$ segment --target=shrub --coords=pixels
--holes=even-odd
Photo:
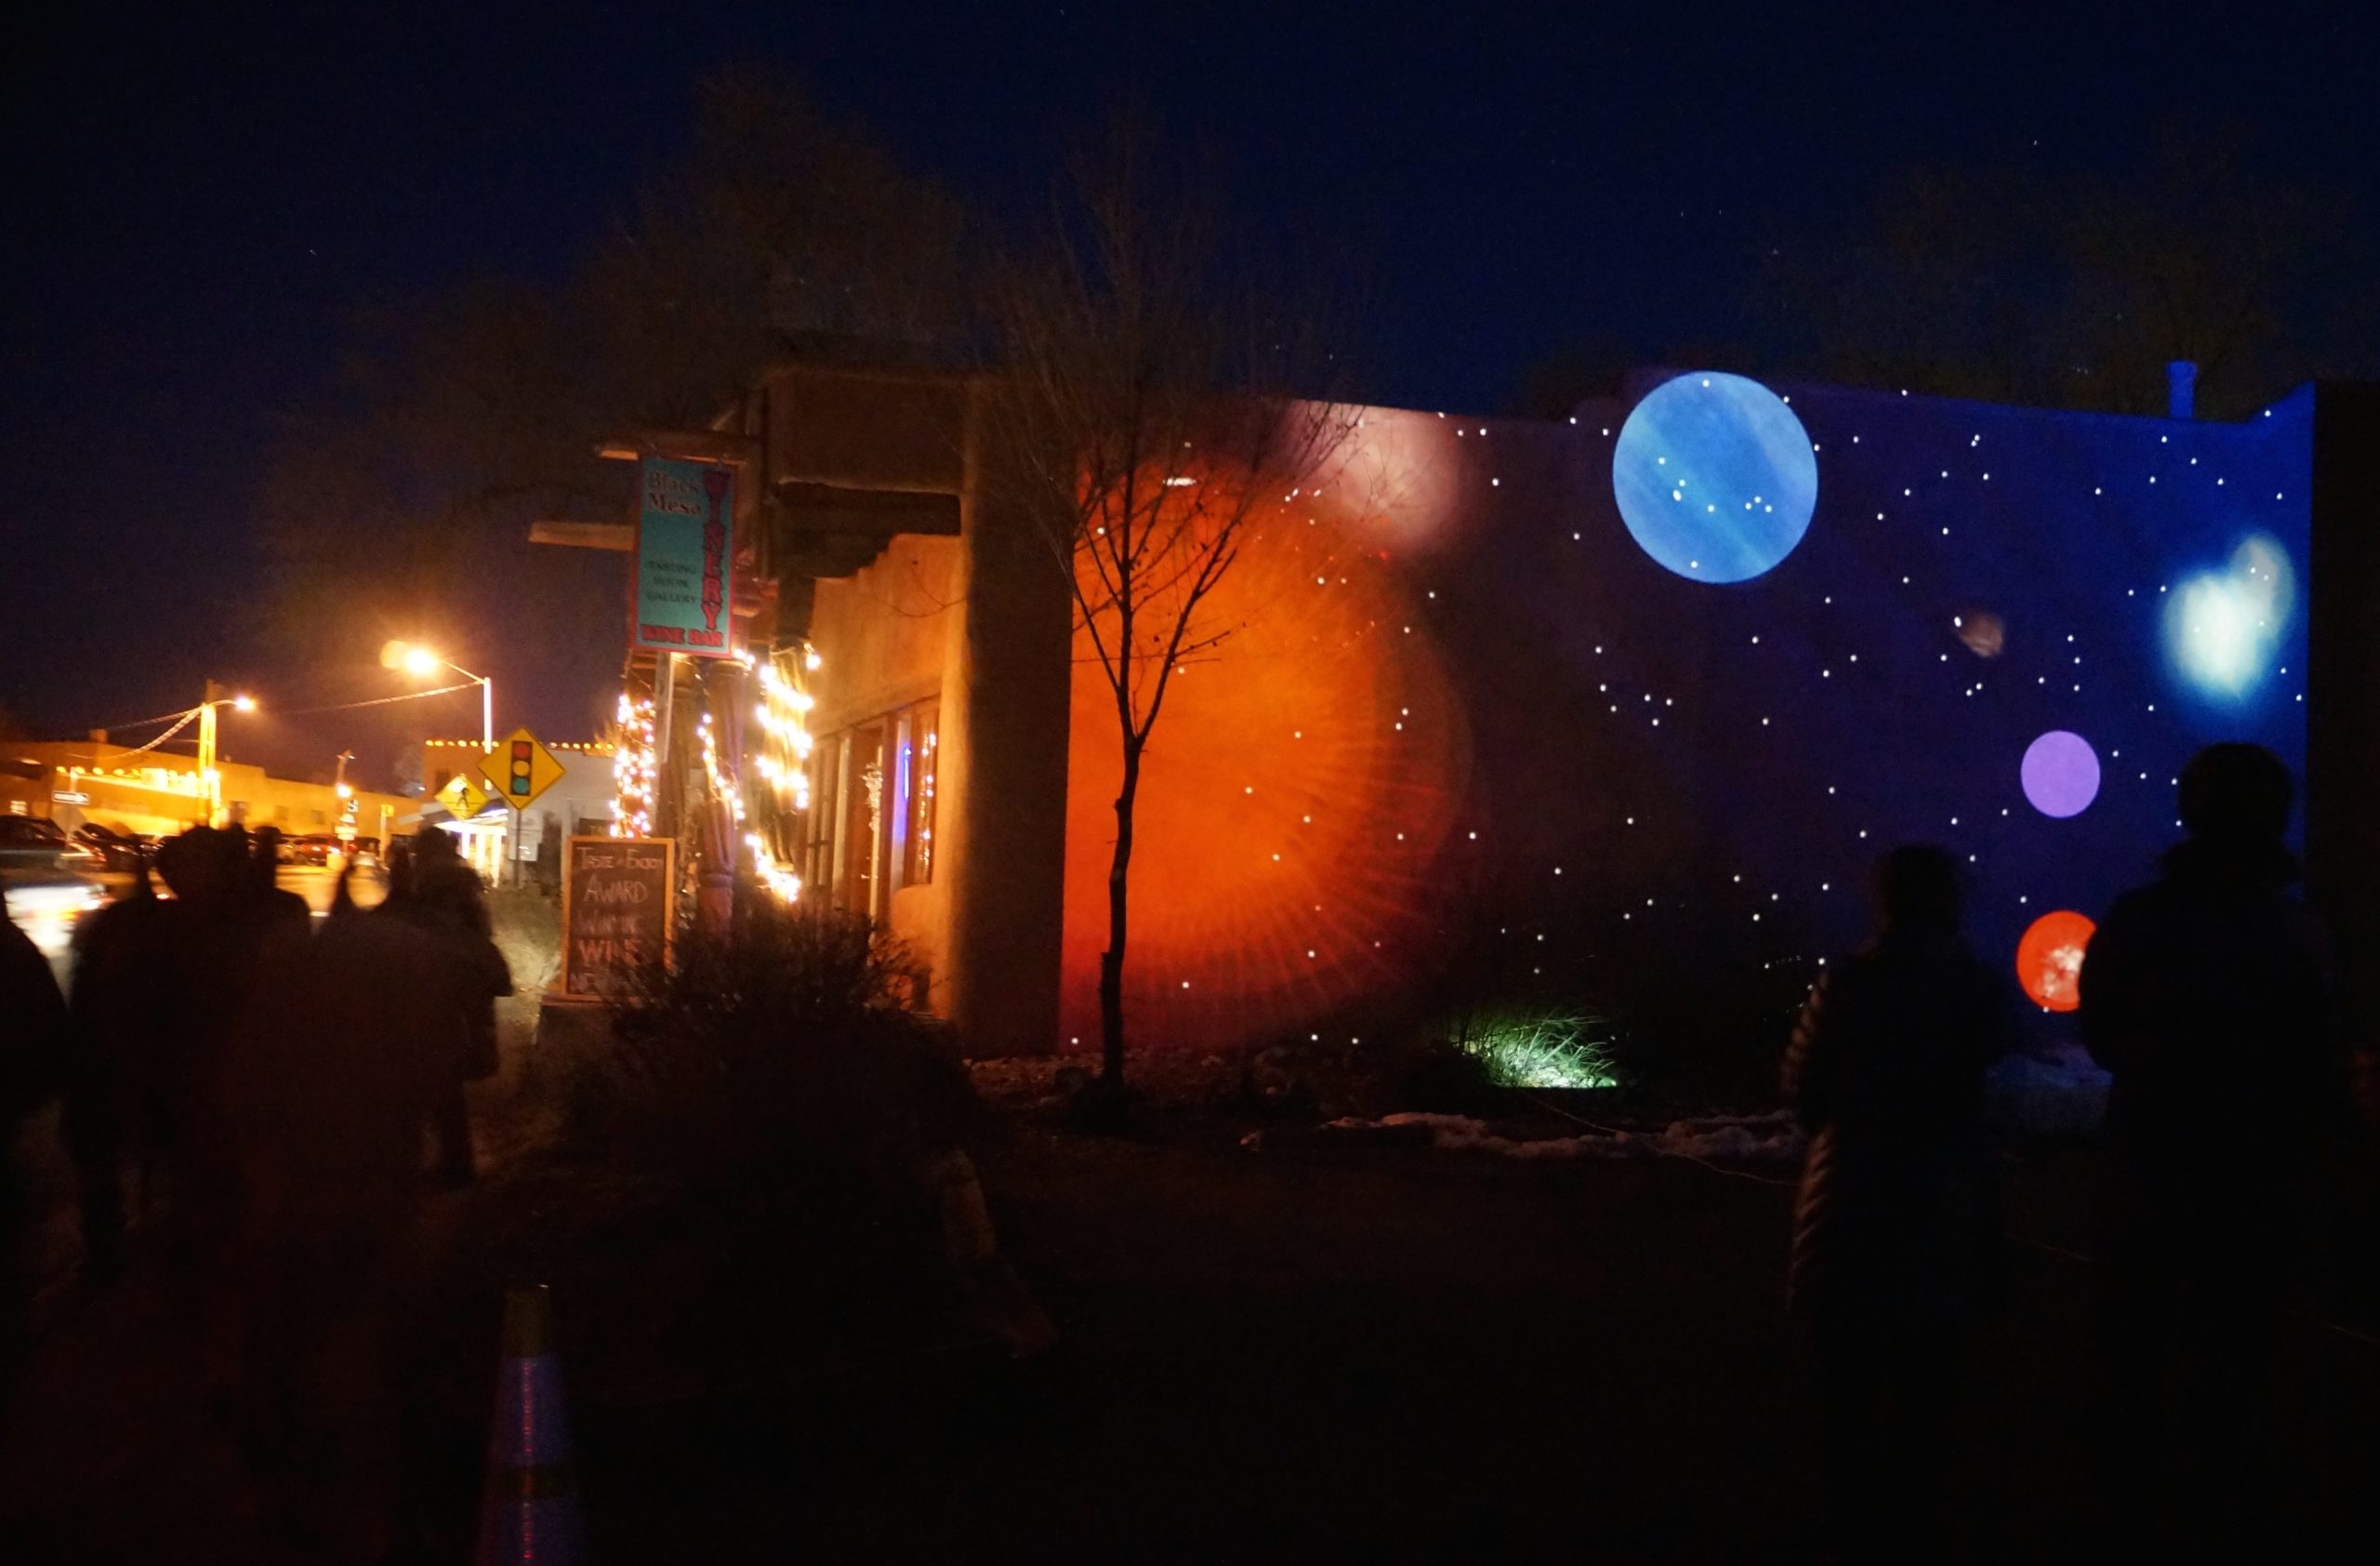
[[[779,1188],[791,1180],[836,1174],[876,1186],[903,1184],[923,1159],[957,1144],[972,1103],[966,1072],[926,1020],[904,1007],[919,976],[904,950],[856,915],[755,899],[744,902],[730,931],[685,938],[673,971],[656,979],[643,1003],[618,1012],[611,1042],[582,1058],[568,1083],[565,1121],[572,1140],[628,1170],[703,1188]]]
[[[1451,1036],[1457,1047],[1479,1061],[1488,1082],[1498,1086],[1548,1089],[1604,1088],[1617,1085],[1612,1030],[1606,1020],[1576,1008],[1557,1005],[1490,1006],[1461,1018]]]

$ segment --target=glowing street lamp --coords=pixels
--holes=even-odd
[[[416,678],[428,678],[443,669],[449,670],[481,685],[483,694],[483,752],[493,750],[493,677],[474,673],[424,647],[392,640],[383,647],[381,658],[384,667],[399,669]]]
[[[254,713],[259,705],[251,695],[227,695],[217,682],[210,680],[205,684],[205,697],[198,709],[199,728],[197,763],[209,807],[205,825],[215,826],[221,810],[220,775],[217,763],[217,723],[218,708],[228,705],[240,713]]]

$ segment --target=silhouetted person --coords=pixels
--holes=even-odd
[[[279,851],[284,836],[277,827],[267,825],[254,832],[247,858],[248,870],[247,894],[253,904],[253,917],[260,918],[269,930],[291,926],[307,927],[312,915],[303,896],[278,886]]]
[[[1886,854],[1875,873],[1880,931],[1865,948],[1831,966],[1813,990],[1784,1062],[1783,1092],[1811,1137],[1796,1208],[1789,1297],[1815,1368],[1827,1475],[1826,1526],[1844,1559],[1926,1559],[1958,1410],[1959,1364],[1966,1335],[1998,1287],[1998,1208],[1984,1133],[1984,1075],[2010,1035],[2003,989],[1961,941],[1959,877],[1948,853],[1914,844]]]
[[[158,1146],[170,1055],[179,1046],[166,972],[168,910],[155,895],[145,853],[135,865],[133,883],[124,895],[85,919],[77,933],[69,1009],[70,1049],[61,1129],[79,1181],[86,1285],[105,1283],[121,1267],[125,1227],[124,1177],[127,1157],[144,1172],[139,1187],[146,1196]]]
[[[244,1196],[234,1274],[243,1326],[242,1435],[274,1520],[292,1526],[328,1559],[378,1559],[388,1526],[389,1493],[395,1470],[392,1359],[402,1305],[425,1269],[417,1251],[422,1126],[453,1078],[444,1042],[459,1033],[475,989],[443,938],[403,919],[370,914],[327,921],[311,940],[275,940],[225,1061],[226,1099],[237,1137]]]
[[[256,896],[253,871],[239,837],[200,826],[169,840],[160,850],[158,868],[174,897],[165,909],[164,961],[156,980],[164,989],[172,1044],[158,1069],[161,1153],[167,1175],[168,1203],[163,1228],[169,1284],[178,1307],[201,1326],[205,1372],[223,1396],[237,1374],[232,1353],[237,1323],[228,1311],[227,1276],[244,1201],[235,1097],[226,1074],[232,1036],[257,989],[263,952],[269,938],[301,946],[311,921],[293,921]]]
[[[352,896],[351,882],[356,870],[355,859],[350,856],[340,869],[336,881],[333,899],[327,915],[333,919],[352,918],[364,911]]]
[[[2198,753],[2180,777],[2180,814],[2189,837],[2166,854],[2158,881],[2122,896],[2096,928],[2079,975],[2085,1042],[2113,1079],[2106,1121],[2096,1268],[2111,1493],[2130,1527],[2163,1528],[2201,1545],[2209,1527],[2261,1523],[2269,1497],[2258,1430],[2305,1209],[2321,1148],[2346,1119],[2345,1054],[2336,1032],[2327,938],[2318,920],[2289,893],[2298,869],[2283,843],[2294,790],[2284,763],[2259,746],[2220,743]]]
[[[416,834],[402,889],[394,883],[381,911],[434,936],[447,951],[472,1000],[455,1036],[441,1042],[449,1086],[433,1107],[430,1123],[436,1148],[435,1170],[442,1182],[453,1188],[468,1184],[474,1178],[474,1161],[465,1083],[495,1075],[499,1067],[494,1001],[513,992],[509,969],[492,936],[492,926],[479,873],[459,856],[451,834],[432,829]]]
[[[4,890],[0,890],[0,1414],[11,1402],[30,1346],[30,1307],[33,1281],[25,1253],[27,1214],[13,1160],[15,1137],[23,1120],[41,1108],[56,1090],[60,1072],[64,1033],[64,1005],[46,959],[8,917]]]

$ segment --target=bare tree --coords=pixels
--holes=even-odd
[[[1231,244],[1208,206],[1150,175],[1131,134],[1117,135],[1105,161],[1079,163],[1034,239],[1000,272],[997,322],[1008,392],[998,403],[1005,468],[1021,485],[1073,595],[1078,657],[1096,661],[1113,703],[1122,770],[1107,887],[1108,936],[1100,969],[1103,1089],[1112,1099],[1122,1090],[1126,1033],[1123,1001],[1135,806],[1150,741],[1174,677],[1187,661],[1214,652],[1238,627],[1214,613],[1214,596],[1263,516],[1324,474],[1355,430],[1355,409],[1315,393],[1330,363],[1323,313],[1257,270],[1270,247]]]

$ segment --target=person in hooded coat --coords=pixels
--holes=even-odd
[[[448,1052],[477,996],[469,975],[443,938],[404,920],[375,911],[327,921],[314,936],[274,940],[224,1063],[225,1097],[236,1131],[243,1204],[237,1249],[241,1429],[249,1461],[276,1517],[335,1548],[337,1559],[372,1559],[390,1525],[390,1487],[396,1471],[397,1347],[410,1304],[431,1268],[423,1253],[421,1127],[453,1078]]]
[[[1788,1299],[1810,1353],[1824,1450],[1826,1525],[1838,1556],[1847,1559],[1923,1559],[1936,1523],[1960,1404],[1958,1370],[1965,1337],[1998,1293],[1999,1209],[1984,1124],[1985,1073],[2012,1038],[2004,989],[1970,953],[1960,936],[1960,887],[1954,860],[1939,847],[1909,844],[1885,855],[1875,875],[1880,930],[1870,945],[1832,964],[1813,990],[1790,1045],[1783,1071],[1783,1094],[1811,1138],[1796,1205]]]
[[[201,825],[165,842],[158,854],[158,870],[173,896],[160,910],[156,971],[150,976],[164,1010],[164,1048],[154,1063],[153,1090],[160,1155],[168,1188],[165,1231],[167,1260],[184,1294],[203,1294],[237,1214],[236,1143],[221,1072],[232,1032],[254,992],[269,922],[255,916],[244,838]]]
[[[437,1175],[448,1187],[469,1186],[476,1174],[465,1083],[495,1075],[499,1066],[494,1002],[513,990],[508,965],[492,936],[492,923],[479,873],[457,853],[450,834],[433,829],[417,834],[406,875],[394,882],[379,914],[406,922],[437,938],[449,954],[473,1001],[455,1036],[442,1044],[446,1087],[430,1112]]]
[[[123,1264],[126,1214],[123,1189],[127,1158],[140,1174],[139,1188],[146,1199],[157,1168],[169,1058],[178,1046],[165,972],[170,909],[155,896],[145,854],[126,892],[84,919],[75,935],[73,976],[69,1002],[69,1054],[61,1131],[79,1180],[86,1286],[99,1287],[113,1278]]]

